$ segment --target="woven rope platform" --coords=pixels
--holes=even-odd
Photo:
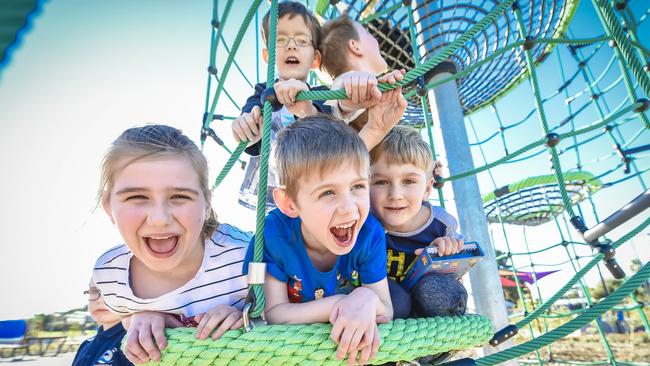
[[[199,340],[194,337],[195,328],[167,329],[168,344],[159,363],[151,362],[147,365],[345,365],[348,361],[336,359],[336,345],[330,338],[331,324],[312,324],[310,325],[273,325],[258,327],[249,333],[244,333],[240,330],[227,331],[219,340]],[[452,350],[460,350],[484,344],[492,337],[492,326],[488,318],[477,315],[468,315],[456,317],[445,317],[397,320],[387,324],[379,325],[382,342],[376,358],[370,364],[380,364],[392,361],[408,360]]]

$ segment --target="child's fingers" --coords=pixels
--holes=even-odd
[[[261,118],[262,112],[261,114],[261,110],[259,106],[254,106],[252,110],[251,109],[251,113],[252,115],[254,120],[257,121]]]
[[[371,359],[375,358],[381,343],[381,340],[379,330],[377,326],[374,326],[373,333],[373,338],[372,343],[370,349],[371,347],[370,359]]]
[[[348,352],[352,352],[352,350],[358,350],[362,348],[363,348],[363,346],[362,341],[366,332],[363,331],[359,329],[357,329],[351,338],[348,348]]]
[[[355,366],[357,357],[358,351],[356,348],[351,350],[350,351],[348,355],[348,365],[351,366]]]
[[[345,90],[347,97],[350,98],[352,97],[352,81],[350,77],[346,77],[342,80],[343,86]]]
[[[346,327],[343,331],[342,336],[341,334],[340,340],[337,351],[337,357],[342,360],[348,352],[350,344],[355,332],[355,329],[351,327]]]
[[[212,338],[216,340],[217,339],[221,337],[226,331],[230,329],[233,324],[238,321],[241,317],[236,311],[233,311],[223,320],[219,326],[215,331],[212,336]]]
[[[421,254],[422,253],[424,249],[422,248],[417,248],[419,249],[415,249],[414,253],[416,256]]]
[[[354,104],[358,104],[359,102],[359,98],[360,76],[356,74],[351,77],[351,80],[352,100]]]
[[[247,115],[245,119],[245,122],[247,127],[246,131],[250,131],[251,135],[253,138],[259,135],[259,130],[257,125],[257,121],[254,119],[252,115]]]
[[[233,324],[230,328],[231,329],[238,329],[242,327],[243,325],[243,318],[240,316],[238,320],[234,323]]]
[[[160,360],[160,352],[157,346],[154,341],[150,326],[140,327],[140,331],[138,336],[138,340],[141,346],[146,352],[150,358],[154,361]]]
[[[242,130],[245,135],[245,139],[249,141],[251,141],[256,137],[257,133],[253,131],[257,131],[257,128],[254,120],[250,114],[249,114],[242,116],[244,117],[241,126]]]
[[[208,318],[204,325],[199,333],[197,327],[197,337],[200,339],[206,339],[212,332],[224,319],[228,314],[220,310],[218,311],[212,312],[205,318]]]
[[[359,359],[359,363],[360,365],[364,365],[368,363],[368,362],[371,357],[372,352],[372,348],[369,346],[364,347],[366,348],[361,349]]]
[[[164,322],[160,321],[162,322],[154,322],[151,327],[151,332],[158,350],[164,350],[167,345],[166,337],[164,332],[165,326]]]
[[[149,359],[147,352],[141,346],[138,339],[139,335],[139,332],[136,328],[135,330],[127,334],[127,340],[125,348],[127,358],[134,363],[146,363]]]

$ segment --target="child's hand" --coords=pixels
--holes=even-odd
[[[336,79],[331,88],[332,89],[344,88],[349,99],[343,99],[338,101],[342,113],[350,113],[360,109],[368,108],[378,103],[382,95],[377,86],[378,82],[377,78],[370,73],[362,71],[352,71],[343,74]]]
[[[296,101],[297,94],[301,91],[308,91],[309,89],[308,85],[303,81],[291,78],[292,79],[278,81],[274,85],[276,96],[278,100],[281,104],[285,105],[288,111],[293,114],[300,117],[305,117],[318,113],[311,100]]]
[[[196,315],[195,318],[199,323],[196,330],[196,339],[206,339],[214,329],[215,330],[212,335],[212,339],[217,339],[223,335],[227,330],[241,328],[243,324],[242,312],[236,308],[226,305],[219,305],[203,314]]]
[[[394,84],[398,82],[403,80],[405,72],[405,68],[400,70],[394,70],[385,74],[378,78],[378,82],[381,83],[385,83]]]
[[[436,177],[442,177],[443,171],[443,165],[441,161],[439,160],[434,160],[433,163],[433,176]]]
[[[399,122],[408,104],[403,95],[402,94],[402,88],[399,87],[382,93],[379,103],[368,109],[368,124],[363,128],[367,128],[375,132],[376,134],[381,135],[381,139],[379,141]]]
[[[164,332],[165,327],[179,327],[183,325],[174,315],[148,311],[136,313],[129,317],[125,324],[128,324],[128,331],[126,336],[125,355],[132,363],[137,364],[147,363],[150,360],[156,361],[160,360],[161,352],[167,345],[167,343]]]
[[[254,106],[250,113],[243,113],[233,121],[231,126],[232,128],[233,136],[237,142],[246,141],[255,142],[261,137],[262,121],[262,114],[259,106]]]
[[[369,359],[374,358],[379,347],[380,343],[379,331],[376,324],[376,320],[384,321],[388,319],[377,318],[376,313],[377,303],[379,300],[377,296],[373,291],[366,288],[360,287],[336,303],[332,311],[329,319],[333,326],[331,334],[331,339],[339,345],[337,351],[337,358],[342,359],[348,354],[348,365],[354,365],[357,361],[357,355],[360,350],[358,363],[363,366]]]
[[[447,237],[440,237],[435,239],[432,243],[437,246],[438,250],[438,254],[440,257],[455,254],[461,251],[464,244],[464,240],[460,239],[453,238]]]

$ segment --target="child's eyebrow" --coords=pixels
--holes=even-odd
[[[150,191],[150,189],[143,187],[127,187],[116,192],[115,194],[117,195],[121,195],[129,193],[140,192],[146,192]],[[186,192],[191,193],[199,196],[199,192],[193,189],[182,187],[173,187],[169,190],[176,192]]]

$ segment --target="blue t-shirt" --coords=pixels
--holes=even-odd
[[[90,366],[101,365],[124,366],[133,366],[122,352],[120,348],[121,342],[126,332],[121,323],[119,323],[104,332],[102,325],[98,328],[96,336],[83,342],[77,352],[73,361],[72,366]]]
[[[373,216],[369,215],[358,235],[357,240],[350,253],[338,257],[337,262],[329,272],[322,272],[315,268],[307,253],[301,231],[301,218],[290,218],[277,209],[270,211],[266,218],[264,232],[265,241],[264,252],[264,260],[267,264],[267,272],[280,281],[287,283],[289,299],[292,303],[306,302],[341,293],[346,294],[362,284],[372,284],[386,278],[386,251],[385,236],[382,226]],[[244,264],[244,273],[248,272],[248,263],[252,261],[254,244],[250,244]]]

